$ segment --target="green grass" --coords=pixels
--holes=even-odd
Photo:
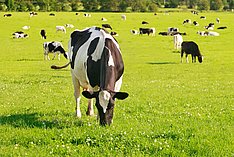
[[[233,58],[234,50],[233,38],[234,26],[233,22],[234,14],[230,13],[203,13],[208,19],[200,21],[199,16],[184,12],[185,13],[172,13],[168,16],[160,13],[156,16],[151,13],[127,13],[127,21],[122,21],[119,13],[92,13],[92,18],[85,18],[81,15],[76,17],[74,13],[56,13],[56,17],[49,17],[47,13],[39,13],[37,17],[29,18],[29,13],[15,13],[9,18],[3,18],[4,13],[0,13],[0,38],[1,42],[0,71],[0,156],[213,156],[234,156],[234,113],[234,87],[233,83],[234,77],[234,62]],[[102,26],[101,16],[107,18],[108,22],[119,35],[117,39],[120,45],[125,65],[125,71],[121,90],[130,93],[129,98],[123,101],[116,101],[114,117],[114,122],[111,126],[100,127],[95,117],[89,117],[85,115],[87,100],[82,97],[81,103],[82,119],[74,118],[75,101],[73,95],[73,88],[69,68],[62,70],[54,70],[50,69],[51,64],[63,65],[67,62],[61,55],[61,60],[44,61],[42,45],[43,41],[39,33],[42,28],[46,29],[49,41],[56,40],[62,42],[66,50],[70,33],[74,30],[68,29],[66,34],[55,32],[55,26],[70,23],[80,30],[90,26]],[[180,31],[188,34],[183,40],[191,40],[196,42],[205,58],[202,64],[198,63],[192,64],[180,63],[180,54],[173,49],[172,37],[159,36],[157,32],[166,31],[169,26],[179,27]],[[195,34],[199,30],[204,30],[204,26],[211,22],[215,22],[216,17],[220,17],[221,23],[215,26],[228,26],[226,30],[214,30],[220,33],[220,37],[202,37]],[[130,29],[139,29],[143,20],[150,22],[149,27],[156,27],[156,37],[148,36],[135,36],[130,34]],[[23,25],[28,25],[32,28],[25,32],[29,34],[29,39],[13,39],[11,33],[20,30]],[[199,21],[200,26],[182,25],[183,20],[188,18]]]

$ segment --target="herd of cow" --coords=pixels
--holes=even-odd
[[[122,100],[128,97],[128,93],[124,92],[120,92],[122,82],[122,78],[124,70],[124,66],[119,45],[117,41],[113,36],[117,34],[116,32],[108,33],[107,29],[113,30],[109,24],[103,24],[102,28],[96,27],[90,27],[83,30],[76,30],[71,33],[67,53],[64,49],[62,43],[55,41],[43,43],[44,55],[44,60],[50,60],[48,53],[54,53],[53,60],[58,53],[58,59],[60,59],[60,54],[63,54],[68,61],[66,65],[60,67],[54,65],[50,67],[53,69],[59,69],[64,68],[70,65],[71,67],[71,72],[74,89],[74,93],[76,104],[76,116],[81,118],[80,103],[80,88],[83,88],[82,96],[89,98],[87,115],[94,115],[92,99],[93,98],[97,99],[95,105],[97,108],[99,121],[101,125],[110,125],[113,119],[114,105],[116,99]],[[196,57],[201,64],[203,58],[197,44],[192,41],[183,41],[182,35],[186,35],[186,33],[181,33],[178,28],[169,27],[167,32],[161,32],[158,34],[162,35],[173,36],[174,40],[174,49],[181,49],[181,63],[184,52],[186,56],[186,62],[188,62],[188,55],[191,54],[192,58],[192,62],[196,62]],[[141,35],[145,34],[155,36],[156,28],[139,28],[139,32],[136,30],[131,30],[131,33]],[[56,31],[61,31],[66,33],[66,28],[73,28],[73,24],[67,24],[64,26],[56,26]],[[14,38],[24,38],[29,36],[21,31],[13,32]],[[43,28],[40,32],[42,38],[46,40],[46,32]],[[211,32],[198,32],[206,35],[212,34]],[[189,19],[183,22],[183,24],[191,23]],[[121,15],[122,20],[126,20],[126,15]],[[31,26],[25,26],[21,29],[29,29]],[[91,14],[85,14],[84,17],[91,17]],[[143,20],[142,24],[146,25],[149,23]],[[209,24],[208,27],[214,27],[214,24]],[[30,13],[30,17],[38,14]],[[104,18],[102,18],[103,21],[108,21]],[[6,16],[13,16],[11,15],[3,15]],[[56,16],[54,14],[49,16]]]

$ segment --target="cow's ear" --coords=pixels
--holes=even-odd
[[[88,91],[83,91],[82,94],[85,98],[91,99],[96,97],[96,93],[95,93]]]
[[[113,95],[113,99],[117,98],[118,99],[123,100],[127,98],[129,94],[125,92],[116,92],[114,96]]]

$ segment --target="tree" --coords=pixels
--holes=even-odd
[[[213,10],[222,10],[223,8],[223,4],[222,0],[211,0],[210,3],[210,9]]]
[[[198,10],[209,10],[210,8],[210,4],[208,0],[199,0],[198,5],[197,3],[198,7]]]
[[[119,5],[119,0],[100,0],[101,9],[99,10],[104,11],[119,11],[118,7]]]
[[[10,11],[14,9],[14,0],[5,0],[5,3],[8,9],[9,11],[10,9]]]
[[[99,4],[98,0],[81,0],[81,1],[83,4],[85,10],[88,11],[97,11],[99,8]]]

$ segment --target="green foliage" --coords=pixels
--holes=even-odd
[[[233,37],[233,14],[222,12],[202,13],[208,20],[200,20],[200,16],[193,15],[189,12],[178,13],[170,11],[170,17],[158,12],[156,17],[153,13],[124,13],[127,17],[126,21],[121,20],[122,13],[92,13],[91,19],[68,12],[57,12],[55,17],[48,16],[49,12],[39,12],[37,16],[29,18],[28,12],[12,12],[13,16],[9,18],[0,18],[0,38],[1,42],[0,71],[0,156],[69,156],[73,157],[82,156],[208,156],[233,156],[234,152],[233,112],[234,82],[234,71],[233,56],[234,52]],[[75,104],[70,69],[56,70],[49,69],[51,65],[64,65],[68,61],[61,56],[61,60],[44,61],[42,44],[46,41],[62,41],[66,51],[71,32],[75,29],[83,29],[92,26],[102,26],[101,17],[106,17],[113,28],[119,35],[115,38],[119,42],[125,66],[125,69],[121,91],[129,92],[129,98],[122,101],[116,101],[113,125],[105,127],[100,127],[95,117],[89,117],[85,115],[87,107],[87,99],[81,97],[81,109],[82,115],[81,119],[74,117]],[[184,41],[192,40],[198,44],[204,59],[204,63],[180,63],[180,54],[173,47],[173,37],[157,35],[162,31],[167,31],[168,26],[174,26],[179,28],[181,32],[186,32],[187,36],[183,36]],[[218,16],[222,24],[215,24],[215,31],[221,33],[219,37],[202,36],[196,35],[197,30],[203,30],[208,21],[214,21]],[[156,27],[156,36],[138,35],[132,35],[129,30],[141,27],[142,20],[149,21],[148,27]],[[26,24],[30,26],[30,30],[21,30],[30,35],[28,39],[13,39],[11,34]],[[67,30],[66,34],[55,31],[55,25],[62,25],[67,23],[73,24],[76,28]],[[198,21],[200,25],[196,27],[192,25],[182,25],[183,20],[188,18]],[[43,27],[47,33],[47,40],[42,40],[39,32]],[[228,26],[227,30],[217,30],[217,26]]]
[[[210,9],[213,10],[222,10],[224,5],[223,4],[222,0],[211,0],[210,3]]]
[[[210,9],[210,5],[208,0],[199,0],[198,5],[198,10],[209,10]]]

